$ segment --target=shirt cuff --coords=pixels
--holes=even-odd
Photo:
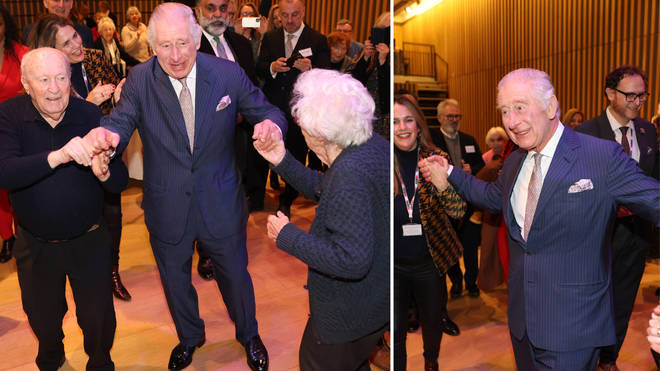
[[[452,172],[454,167],[452,166],[454,165],[449,165],[447,173],[448,178],[450,176]]]

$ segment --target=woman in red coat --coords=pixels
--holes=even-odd
[[[28,51],[27,47],[19,43],[19,34],[15,23],[6,9],[0,4],[0,54],[2,58],[0,66],[0,103],[10,98],[17,96],[22,92],[22,88],[20,72],[20,62],[24,54]],[[0,264],[11,260],[14,240],[13,224],[14,220],[13,212],[9,203],[8,194],[6,190],[0,189],[0,236],[3,240],[2,249],[0,252]]]

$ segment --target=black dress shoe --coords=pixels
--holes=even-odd
[[[453,322],[447,315],[441,317],[441,328],[443,332],[449,335],[453,336],[457,336],[461,333],[456,323]]]
[[[283,213],[289,218],[291,218],[291,210],[290,212],[291,207],[290,205],[286,205],[280,204],[278,207],[277,211],[281,211]]]
[[[471,286],[467,286],[468,296],[475,298],[480,296],[480,292],[479,288],[475,285]]]
[[[210,257],[200,257],[198,263],[197,269],[200,276],[201,277],[205,280],[213,280],[214,278],[214,272],[212,263]]]
[[[192,361],[192,357],[195,350],[200,347],[205,343],[205,337],[203,336],[201,340],[197,344],[193,346],[186,346],[180,343],[173,349],[171,355],[168,366],[168,370],[179,370],[183,369],[189,365]]]
[[[247,359],[247,363],[251,370],[256,371],[264,371],[268,370],[268,364],[269,364],[267,351],[259,335],[254,337],[244,345],[246,353]]]
[[[122,282],[119,274],[116,267],[114,268],[112,274],[112,285],[113,295],[117,298],[124,301],[130,301],[132,297],[124,286]]]
[[[15,240],[15,239],[14,235],[8,239],[4,241],[3,240],[2,249],[0,252],[0,263],[4,263],[8,261],[12,258],[12,252]]]
[[[425,371],[437,371],[439,370],[439,366],[437,360],[431,360],[425,359],[424,370]]]

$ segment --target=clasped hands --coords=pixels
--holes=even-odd
[[[110,176],[108,164],[113,153],[119,142],[119,135],[102,127],[98,127],[93,129],[83,138],[77,136],[73,138],[59,150],[53,151],[48,155],[48,161],[51,168],[55,168],[60,165],[73,161],[81,165],[91,167],[94,174],[102,182],[107,180]]]
[[[432,183],[441,192],[445,190],[449,185],[447,178],[448,177],[449,163],[445,157],[438,155],[434,155],[421,159],[418,164],[420,172],[426,181]]]

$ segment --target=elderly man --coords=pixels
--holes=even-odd
[[[191,282],[191,265],[194,240],[200,241],[211,258],[217,283],[230,316],[236,326],[236,338],[245,347],[249,366],[254,370],[265,370],[269,366],[267,353],[258,333],[253,285],[247,267],[246,232],[247,214],[245,198],[236,168],[233,142],[237,113],[241,113],[247,121],[255,123],[254,138],[266,145],[281,139],[287,128],[281,112],[267,102],[264,96],[250,81],[241,67],[230,61],[198,52],[202,32],[191,9],[179,3],[165,3],[158,6],[151,15],[148,27],[148,39],[156,57],[135,67],[126,81],[119,104],[102,122],[102,126],[85,138],[97,151],[113,146],[125,147],[135,129],[139,130],[144,150],[144,211],[151,244],[180,343],[172,351],[168,368],[178,370],[190,365],[194,350],[205,343],[204,321],[200,318],[196,292]]]
[[[351,42],[351,48],[346,54],[355,61],[356,61],[365,46],[361,43],[354,40],[353,24],[350,20],[346,19],[341,19],[337,21],[335,31],[341,32],[345,34],[350,38]]]
[[[446,158],[434,157],[420,162],[421,172],[439,186],[448,180],[467,201],[503,215],[508,229],[510,256],[508,318],[515,358],[518,370],[594,370],[600,347],[616,342],[612,303],[610,230],[617,204],[623,204],[639,215],[660,226],[660,184],[654,179],[643,174],[635,162],[625,154],[619,144],[567,130],[559,121],[559,106],[549,76],[540,70],[520,69],[507,74],[499,83],[497,101],[504,127],[512,140],[520,147],[508,157],[496,182],[488,183],[479,180],[456,167],[450,167]]]
[[[290,129],[289,134],[286,139],[286,147],[297,160],[304,163],[307,155],[308,149],[299,127],[295,125],[289,109],[289,104],[294,83],[300,74],[314,68],[328,68],[330,64],[330,52],[327,42],[326,37],[303,23],[305,8],[303,0],[283,0],[279,2],[280,16],[284,27],[269,32],[264,35],[261,46],[259,60],[257,64],[257,71],[265,81],[263,90],[270,102],[277,106],[286,113]],[[290,217],[290,208],[298,193],[293,187],[287,185],[284,192],[280,195],[278,209]]]
[[[69,19],[71,10],[73,6],[74,0],[43,0],[44,6],[49,14],[54,14]],[[93,34],[90,28],[73,20],[72,20],[75,29],[79,34],[85,48],[94,48],[94,43]],[[23,40],[28,40],[28,36],[34,24],[29,24],[23,28]]]
[[[69,61],[62,52],[48,47],[29,51],[23,58],[21,68],[23,85],[27,94],[3,102],[0,106],[0,186],[9,190],[11,202],[18,220],[15,253],[23,306],[39,344],[36,365],[43,370],[55,370],[65,362],[62,326],[62,320],[67,310],[65,291],[67,277],[73,290],[77,319],[84,336],[84,348],[89,357],[87,370],[115,370],[110,355],[116,324],[109,272],[111,268],[110,236],[102,220],[104,189],[119,193],[127,184],[127,172],[118,159],[112,161],[107,169],[107,156],[103,153],[95,157],[98,179],[89,167],[91,159],[82,137],[99,124],[102,112],[96,105],[70,96],[71,89]]]
[[[633,66],[621,66],[606,75],[604,92],[610,104],[601,115],[586,122],[574,130],[621,144],[625,153],[635,160],[644,173],[657,179],[660,166],[657,161],[658,151],[656,128],[649,122],[639,117],[639,113],[648,96],[646,78],[642,71]],[[652,238],[652,225],[623,207],[618,211],[611,238],[612,250],[612,279],[616,333],[617,340],[615,344],[602,348],[600,353],[599,368],[605,371],[617,371],[616,361],[627,331],[635,300],[645,267],[645,261]]]
[[[459,130],[461,115],[459,103],[454,99],[447,99],[437,104],[437,119],[440,125],[440,129],[431,129],[432,140],[438,147],[450,155],[451,162],[456,166],[461,166],[463,170],[471,174],[476,174],[485,166],[480,149],[474,137]],[[480,293],[476,283],[478,275],[478,248],[481,242],[481,224],[475,223],[472,219],[475,210],[473,205],[468,204],[468,208],[463,218],[455,222],[455,227],[463,247],[463,257],[465,268],[465,273],[462,272],[459,263],[450,268],[447,274],[452,283],[450,293],[453,298],[460,297],[463,291],[463,279],[470,297],[478,297]],[[448,319],[443,321],[445,332],[450,335],[458,335],[458,328],[452,321]],[[454,326],[456,331],[451,331]]]

